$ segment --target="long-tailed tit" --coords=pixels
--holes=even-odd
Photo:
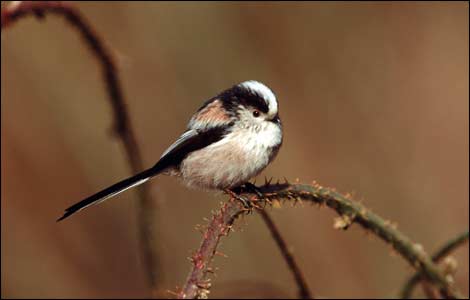
[[[192,117],[185,132],[166,150],[154,166],[138,174],[123,180],[91,196],[66,209],[59,221],[91,205],[99,203],[128,189],[139,185],[160,174],[170,175],[180,177],[187,185],[207,189],[229,190],[240,186],[261,172],[275,157],[282,143],[282,128],[278,113],[278,104],[274,93],[265,85],[256,81],[246,81],[224,91],[215,97],[206,101]]]

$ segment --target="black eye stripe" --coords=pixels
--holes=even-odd
[[[268,113],[269,109],[268,105],[264,99],[260,95],[255,92],[246,89],[239,86],[235,86],[223,92],[216,97],[222,100],[223,105],[227,110],[232,111],[241,104],[246,108],[251,107],[264,113]]]

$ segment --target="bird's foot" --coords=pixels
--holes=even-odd
[[[240,195],[241,191],[240,187],[236,187],[238,188],[226,189],[225,192],[230,195],[234,198],[238,200],[243,206],[246,210],[250,210],[254,207],[253,206],[250,200]]]
[[[227,189],[226,192],[232,196],[234,198],[241,202],[241,203],[245,209],[250,210],[254,207],[261,209],[261,207],[260,207],[253,202],[255,202],[264,198],[264,196],[260,189],[253,184],[249,182],[246,183],[242,185],[231,189]],[[245,197],[240,195],[244,192],[246,192],[254,194],[257,196],[257,199],[250,200]]]
[[[244,185],[246,191],[253,193],[257,195],[258,199],[259,200],[263,198],[264,198],[264,196],[260,189],[255,185],[249,182],[246,182]]]

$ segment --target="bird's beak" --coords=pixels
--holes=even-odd
[[[272,120],[271,118],[271,122],[278,124],[282,123],[281,122],[279,116],[280,115],[276,115]]]

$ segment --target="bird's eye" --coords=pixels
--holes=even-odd
[[[253,115],[255,118],[260,116],[260,112],[258,110],[254,110],[253,113]]]

